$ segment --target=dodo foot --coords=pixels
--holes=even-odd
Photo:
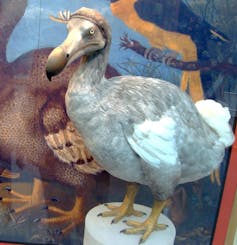
[[[127,186],[127,191],[121,206],[112,206],[114,205],[105,204],[105,206],[111,211],[106,211],[102,213],[98,214],[98,216],[107,217],[115,216],[111,223],[116,223],[120,221],[122,219],[127,216],[131,216],[132,215],[140,217],[146,214],[143,212],[138,211],[134,210],[133,206],[135,197],[139,187],[140,186],[135,183],[128,183]]]
[[[83,200],[83,197],[76,197],[75,203],[73,208],[70,210],[63,210],[59,208],[52,206],[48,206],[47,208],[49,212],[52,212],[59,215],[58,217],[44,218],[37,220],[43,224],[49,224],[56,225],[63,224],[66,226],[62,229],[58,230],[57,234],[62,235],[64,235],[68,233],[75,227],[83,222],[85,217]]]
[[[108,204],[105,204],[105,206],[111,211],[106,211],[102,213],[98,214],[98,216],[107,217],[115,216],[111,223],[116,223],[118,222],[125,217],[133,215],[136,216],[141,217],[146,214],[145,213],[140,211],[135,210],[132,205],[127,205],[126,203],[122,203],[121,206],[116,206]]]
[[[161,212],[165,206],[168,200],[161,201],[155,200],[152,209],[150,216],[143,222],[128,221],[124,221],[128,226],[132,226],[134,228],[128,228],[121,231],[122,233],[129,234],[143,234],[139,242],[139,244],[140,244],[146,241],[146,240],[150,235],[153,231],[162,230],[166,229],[168,226],[164,224],[157,224],[158,218],[159,217]]]
[[[33,218],[33,223],[39,223],[55,227],[60,227],[55,233],[59,235],[64,235],[71,231],[74,227],[80,224],[84,221],[85,216],[84,207],[84,197],[76,197],[74,205],[71,210],[62,210],[60,204],[57,204],[57,198],[45,199],[44,190],[42,181],[38,179],[34,179],[34,183],[32,193],[28,195],[20,193],[12,189],[11,183],[5,183],[2,186],[2,190],[3,196],[0,196],[0,203],[4,205],[5,204],[10,207],[10,215],[14,214],[14,218],[18,220],[22,220],[26,218]],[[40,216],[46,213],[50,214],[50,218],[39,217],[35,217],[36,212]],[[41,210],[45,210],[46,212],[41,212]]]
[[[134,228],[128,228],[121,231],[121,233],[128,234],[143,234],[139,242],[139,244],[140,244],[146,241],[146,240],[153,231],[163,230],[167,228],[169,226],[165,224],[158,224],[155,222],[154,222],[148,218],[147,220],[143,222],[129,221],[124,221],[128,226],[132,226]]]

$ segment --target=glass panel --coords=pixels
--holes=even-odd
[[[99,204],[110,202],[119,202],[123,200],[126,189],[126,182],[110,175],[99,166],[85,147],[83,139],[67,115],[65,104],[65,94],[68,87],[68,83],[81,61],[76,60],[57,76],[53,77],[51,84],[47,79],[45,71],[48,57],[52,49],[60,45],[67,36],[67,29],[65,24],[52,21],[49,16],[57,16],[59,11],[68,10],[72,13],[84,6],[98,10],[106,19],[112,27],[112,43],[105,75],[107,79],[120,75],[131,75],[155,78],[166,80],[176,85],[189,94],[194,102],[206,98],[215,100],[230,109],[231,117],[230,123],[233,128],[236,118],[237,96],[236,73],[236,27],[236,0],[213,1],[175,0],[170,1],[154,0],[103,0],[97,1],[87,0],[56,0],[52,1],[40,0],[0,0],[0,75],[1,79],[0,102],[0,174],[0,241],[48,244],[83,244],[85,217],[89,210]],[[214,230],[230,152],[228,148],[219,169],[210,176],[191,182],[178,185],[162,212],[174,223],[176,230],[175,244],[210,244]],[[136,197],[136,203],[151,207],[154,199],[149,187],[142,185]],[[61,17],[67,18],[68,12],[62,12]],[[134,101],[132,96],[127,103]],[[193,146],[189,153],[194,154]],[[164,185],[170,182],[168,178]]]

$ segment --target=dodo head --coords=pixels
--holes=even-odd
[[[60,73],[65,67],[71,63],[76,59],[83,56],[88,56],[94,53],[99,50],[104,50],[106,46],[110,45],[111,33],[110,28],[108,24],[104,18],[100,13],[95,10],[83,7],[74,13],[71,14],[69,11],[60,12],[58,17],[51,16],[51,19],[58,22],[65,23],[67,26],[68,34],[66,38],[63,43],[54,49],[50,54],[47,61],[46,68],[46,74],[49,80],[51,80],[51,77],[56,75]]]

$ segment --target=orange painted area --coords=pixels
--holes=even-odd
[[[235,133],[235,137],[236,139],[234,144],[232,147],[231,155],[228,169],[223,194],[218,217],[215,231],[212,245],[224,245],[227,233],[228,227],[229,222],[234,200],[236,189],[237,191],[237,129],[236,127]]]
[[[144,36],[148,39],[151,46],[156,48],[163,49],[167,48],[181,54],[184,61],[197,61],[197,51],[195,43],[191,39],[188,35],[183,34],[175,32],[167,31],[152,23],[141,19],[136,12],[134,5],[137,0],[120,0],[115,2],[110,5],[112,13],[120,19],[130,28],[134,30]],[[198,100],[203,99],[203,92],[200,75],[200,71],[184,71],[182,76],[181,83],[181,89],[185,90],[189,87],[190,94],[194,101]]]
[[[190,61],[197,60],[197,56],[196,47],[192,40],[191,40],[189,36],[175,32],[167,31],[150,22],[141,19],[136,12],[134,5],[137,0],[121,0],[111,4],[111,9],[113,14],[119,18],[129,27],[138,32],[144,36],[147,37],[152,47],[156,47],[162,49],[167,48],[180,53],[185,61]]]

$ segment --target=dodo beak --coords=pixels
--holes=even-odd
[[[46,74],[49,81],[51,81],[51,79],[52,77],[57,75],[64,69],[68,62],[68,56],[65,52],[62,47],[58,46],[60,47],[55,48],[50,54],[47,61],[46,66]]]
[[[73,61],[81,57],[85,52],[85,47],[89,45],[83,40],[82,32],[83,31],[75,29],[77,30],[72,30],[64,41],[49,54],[48,59],[46,65],[46,74],[49,81],[51,81],[51,77],[58,75],[66,66],[71,64]]]

